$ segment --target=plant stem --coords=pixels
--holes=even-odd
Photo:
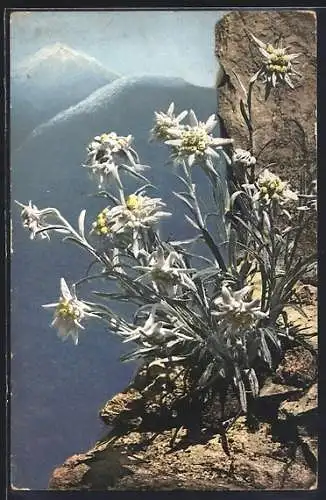
[[[197,223],[202,233],[204,240],[214,256],[219,266],[223,272],[227,271],[226,265],[218,247],[205,227],[204,221],[201,212],[192,180],[191,175],[189,171],[185,162],[183,162],[183,168],[189,192],[192,198],[195,212],[196,213]]]
[[[255,150],[254,137],[254,133],[252,117],[252,92],[255,81],[254,82],[250,82],[248,90],[247,102],[248,114],[248,121],[249,143],[249,148],[250,152],[254,157]],[[255,179],[255,165],[250,166],[250,182],[253,183]]]

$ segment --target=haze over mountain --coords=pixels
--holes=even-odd
[[[95,59],[82,52],[73,49],[61,43],[57,43],[42,48],[33,55],[21,63],[13,72],[11,80],[11,102],[12,112],[11,116],[12,130],[12,146],[16,147],[37,125],[50,118],[60,111],[78,102],[83,99],[96,89],[110,82],[120,76],[110,71]]]

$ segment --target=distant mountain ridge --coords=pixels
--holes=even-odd
[[[15,147],[24,140],[35,127],[68,107],[81,101],[95,90],[117,79],[119,75],[109,70],[94,58],[60,43],[44,47],[28,58],[14,69],[11,80],[11,133],[12,147]]]
[[[46,128],[51,127],[58,122],[65,121],[74,116],[82,114],[92,114],[99,108],[107,106],[109,101],[111,103],[123,95],[139,91],[144,92],[146,88],[174,89],[178,93],[186,88],[201,88],[188,83],[184,79],[177,77],[169,77],[158,75],[153,76],[143,75],[136,76],[122,77],[112,82],[97,89],[84,99],[78,103],[60,112],[49,120],[35,128],[31,135],[34,137],[43,132]]]

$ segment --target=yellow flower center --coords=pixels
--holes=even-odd
[[[132,194],[128,196],[126,200],[126,205],[128,209],[132,211],[137,209],[141,206],[142,202],[142,198],[143,197]]]
[[[64,319],[68,319],[75,320],[79,318],[80,314],[80,313],[79,309],[75,306],[74,306],[72,302],[66,299],[61,298],[58,305],[56,309],[56,313],[58,317],[59,316]]]
[[[101,135],[100,138],[101,142],[104,142],[108,140],[109,136],[107,133],[105,133]]]
[[[154,133],[158,138],[162,139],[166,139],[170,137],[169,132],[168,134],[168,129],[172,128],[178,125],[177,121],[172,118],[166,117],[164,118],[160,118],[157,122],[153,129]]]
[[[181,151],[187,154],[195,154],[202,155],[205,151],[209,142],[208,135],[205,129],[198,127],[192,130],[183,132],[182,137],[182,144],[180,148]]]
[[[270,198],[275,198],[279,197],[276,195],[279,195],[283,193],[285,187],[284,182],[277,178],[270,180],[265,180],[261,181],[260,186],[260,193],[262,198],[266,200]]]
[[[270,58],[270,62],[267,64],[267,68],[270,72],[281,73],[285,73],[290,71],[291,69],[291,65],[290,65],[288,60],[288,56],[285,54],[283,49],[274,49],[269,52],[271,54]]]
[[[99,235],[105,235],[109,232],[109,228],[107,218],[107,214],[108,210],[104,209],[103,211],[98,214],[96,218],[96,222],[93,225],[95,232]]]

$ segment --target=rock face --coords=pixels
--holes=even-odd
[[[264,100],[264,87],[259,80],[254,86],[252,110],[255,130],[255,153],[259,158],[259,165],[274,163],[273,169],[292,183],[294,187],[298,187],[298,179],[303,171],[314,173],[316,165],[316,21],[314,12],[290,11],[257,11],[236,11],[225,16],[216,27],[216,54],[224,71],[224,82],[219,89],[219,113],[224,122],[228,135],[234,139],[236,147],[249,148],[247,130],[239,108],[240,100],[244,95],[233,72],[239,76],[244,86],[248,88],[249,80],[259,68],[263,57],[250,37],[250,32],[264,42],[274,44],[281,35],[286,47],[290,46],[289,53],[300,53],[297,68],[302,75],[295,84],[295,89],[281,86],[272,90],[268,100]]]
[[[316,176],[316,82],[317,78],[316,63],[316,17],[313,11],[235,11],[225,16],[216,26],[216,54],[219,59],[224,75],[219,86],[219,99],[218,112],[223,121],[226,134],[234,139],[234,146],[249,150],[248,132],[240,110],[240,99],[244,99],[244,93],[234,73],[235,72],[247,90],[250,79],[260,68],[263,58],[252,38],[251,33],[265,43],[269,43],[275,46],[275,42],[281,37],[284,47],[289,47],[288,53],[301,53],[297,59],[296,70],[302,75],[294,83],[294,90],[287,86],[280,86],[272,90],[266,102],[264,85],[258,80],[253,88],[252,109],[254,131],[254,154],[257,158],[259,168],[272,164],[271,170],[288,181],[294,189],[299,189],[301,176],[305,173],[308,185]],[[308,232],[304,235],[302,249],[307,248],[311,251],[312,241],[316,241],[316,220],[314,220]]]
[[[108,435],[88,452],[71,457],[52,473],[48,489],[61,490],[87,489],[124,490],[250,490],[315,489],[317,484],[317,342],[311,340],[287,351],[276,372],[267,377],[258,398],[251,402],[250,418],[237,417],[236,405],[231,393],[229,409],[235,417],[225,439],[223,432],[189,433],[189,427],[178,425],[179,409],[162,416],[162,406],[158,403],[161,392],[159,387],[154,390],[151,405],[144,397],[144,381],[140,371],[133,384],[106,404],[99,415],[108,426]],[[255,139],[259,149],[272,139],[259,156],[261,164],[276,163],[277,172],[290,181],[296,188],[299,175],[304,167],[312,176],[315,168],[315,102],[316,98],[315,51],[315,16],[308,12],[269,12],[233,12],[225,16],[217,27],[217,53],[225,72],[224,84],[220,89],[219,109],[228,135],[233,137],[238,147],[247,148],[246,131],[238,110],[240,94],[232,68],[245,83],[258,68],[248,55],[252,52],[255,60],[259,57],[246,34],[249,29],[261,39],[273,42],[277,35],[282,34],[294,52],[302,52],[302,71],[305,79],[293,90],[275,90],[266,104],[259,86],[252,105],[257,128]],[[305,321],[312,336],[316,334],[316,287],[307,286],[300,290],[309,318]]]

